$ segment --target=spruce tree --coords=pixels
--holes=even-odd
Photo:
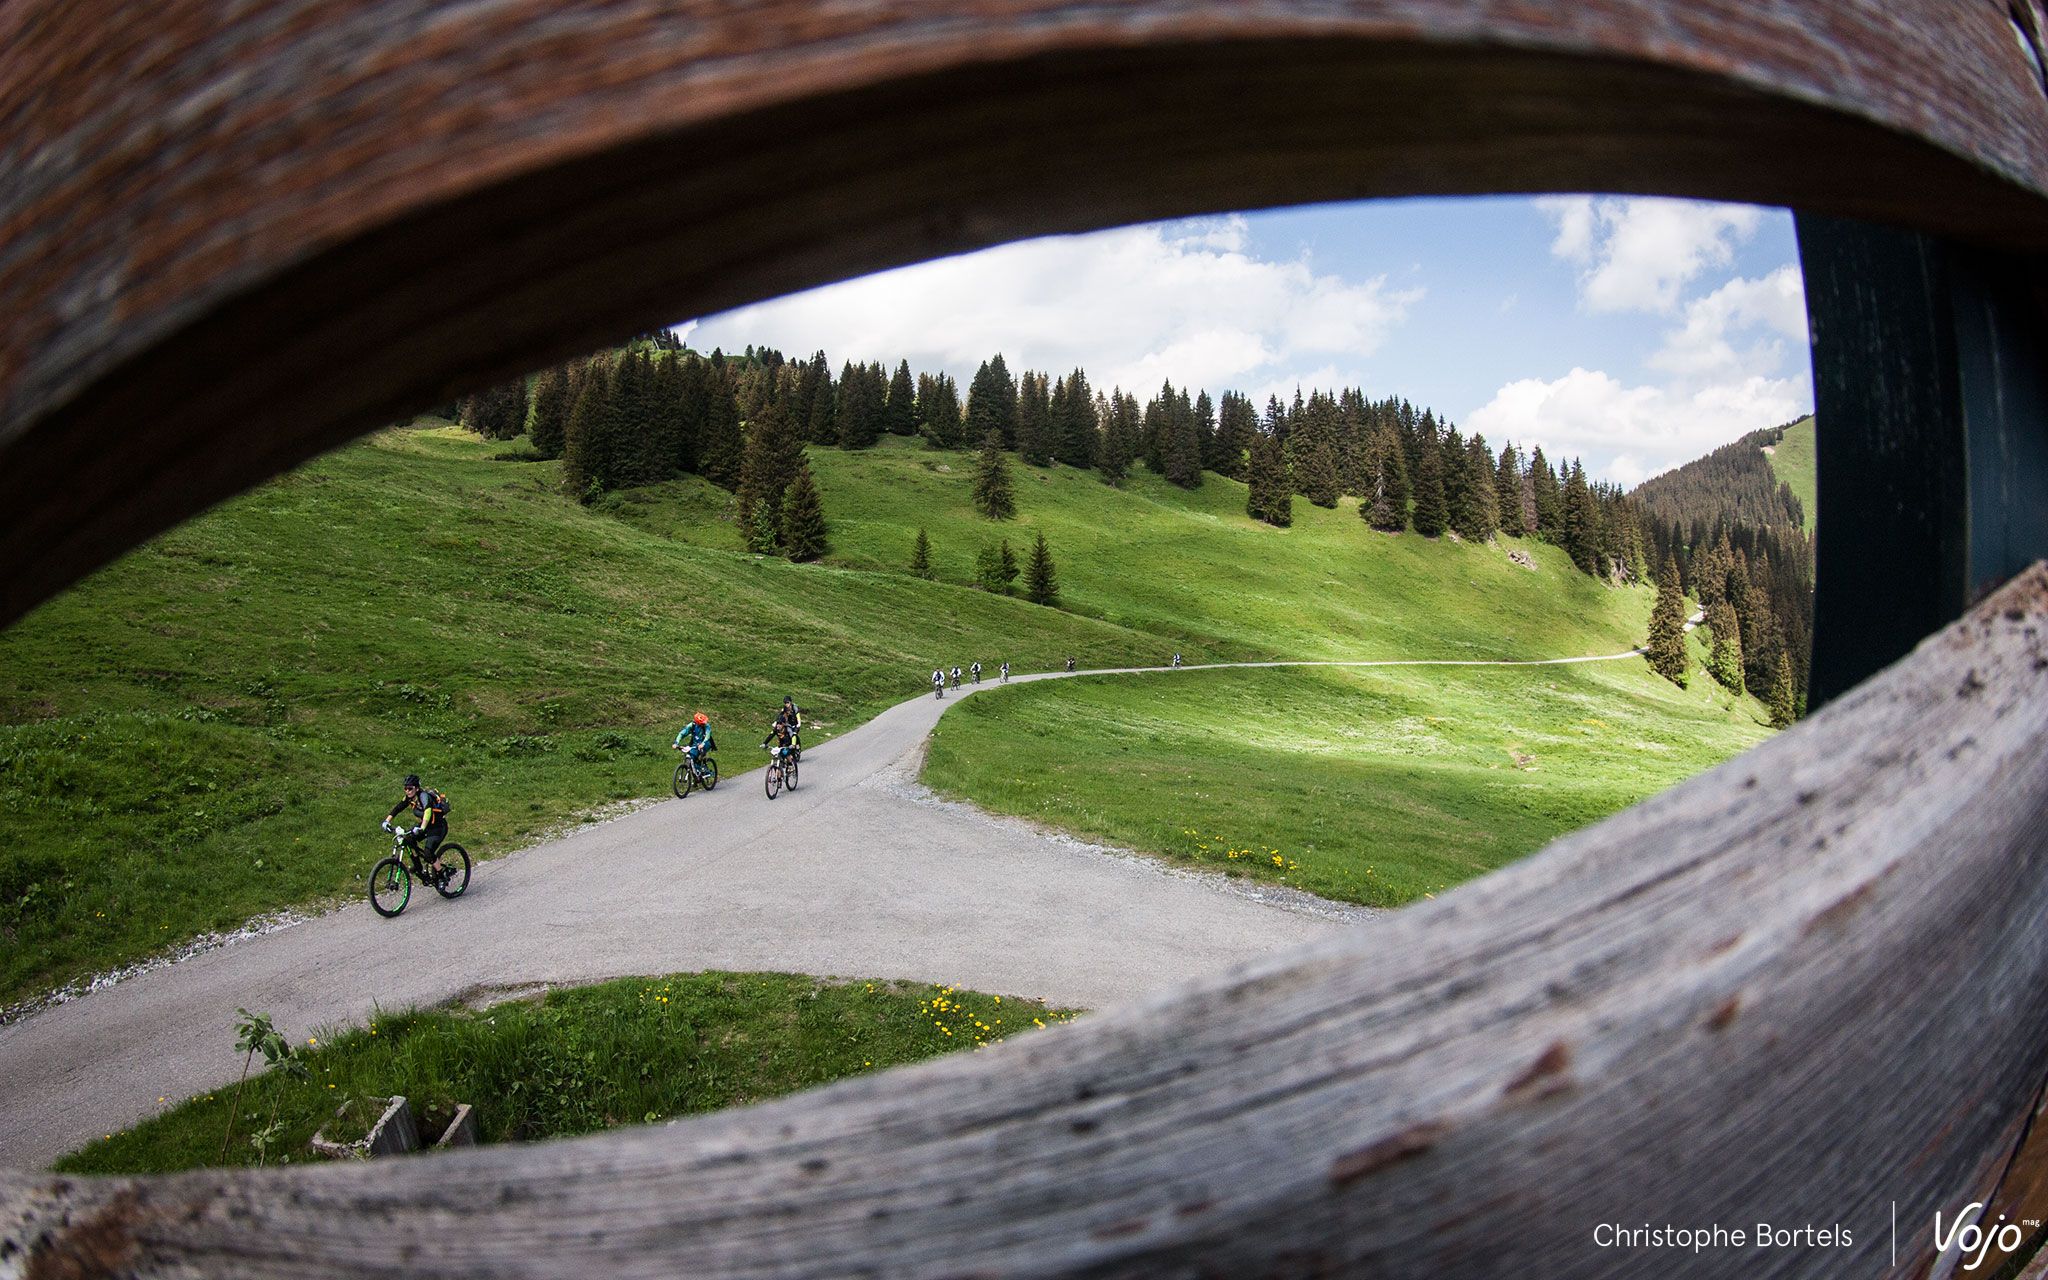
[[[1059,416],[1055,426],[1058,437],[1057,457],[1062,462],[1080,469],[1087,469],[1096,466],[1100,427],[1097,418],[1094,393],[1083,370],[1076,367],[1064,382],[1067,393],[1063,412]]]
[[[1027,370],[1020,379],[1016,431],[1016,445],[1021,461],[1032,466],[1044,467],[1050,464],[1056,446],[1047,375]]]
[[[1414,477],[1415,493],[1413,525],[1417,533],[1430,538],[1440,537],[1448,526],[1449,515],[1442,475],[1442,451],[1435,441],[1431,441],[1417,453],[1419,465]]]
[[[1581,571],[1593,576],[1599,576],[1598,529],[1597,513],[1580,463],[1575,459],[1564,488],[1563,499],[1563,525],[1561,545]]]
[[[1399,496],[1394,474],[1401,463],[1401,451],[1391,428],[1380,426],[1372,431],[1365,445],[1362,465],[1363,491],[1360,497],[1360,514],[1370,527],[1381,532],[1398,534],[1407,528],[1406,496]]]
[[[1522,537],[1527,531],[1524,525],[1522,502],[1522,474],[1513,444],[1503,444],[1495,473],[1496,521],[1500,531],[1509,536]]]
[[[997,433],[1001,448],[1015,448],[1018,389],[1001,355],[997,354],[980,366],[970,385],[964,421],[965,439],[982,440],[991,430]]]
[[[1772,682],[1769,702],[1771,727],[1783,729],[1790,726],[1794,720],[1794,685],[1790,659],[1781,650],[1777,659],[1775,678]]]
[[[998,563],[1001,575],[1001,589],[1004,594],[1009,594],[1012,586],[1020,574],[1020,567],[1013,549],[1006,538],[999,543],[998,552]]]
[[[695,353],[686,353],[676,358],[674,390],[678,400],[678,470],[695,473],[701,466],[700,454],[706,437],[706,417],[709,404],[710,366]]]
[[[1024,570],[1027,597],[1032,603],[1047,606],[1058,606],[1059,594],[1055,566],[1044,536],[1041,531],[1037,536]]]
[[[1745,690],[1739,627],[1732,605],[1724,599],[1708,611],[1707,623],[1712,633],[1712,646],[1709,661],[1710,675],[1732,693],[1741,694]]]
[[[995,594],[1007,594],[1007,583],[1003,576],[1001,557],[996,547],[992,544],[982,547],[976,558],[976,585],[987,592]]]
[[[1530,468],[1533,504],[1536,512],[1535,533],[1542,539],[1555,545],[1562,545],[1564,516],[1562,495],[1557,476],[1539,446],[1533,451]]]
[[[883,429],[891,435],[910,436],[917,433],[917,420],[914,385],[906,360],[902,360],[889,385],[883,412]]]
[[[1198,417],[1183,388],[1163,410],[1162,429],[1162,450],[1166,479],[1177,486],[1191,489],[1201,485],[1202,459]]]
[[[951,376],[942,373],[934,375],[920,375],[917,408],[920,430],[928,444],[933,448],[956,449],[963,444],[963,426],[957,384]]]
[[[883,406],[874,394],[867,366],[847,362],[842,366],[836,411],[839,446],[846,449],[856,450],[870,448],[879,439]]]
[[[739,517],[744,526],[751,528],[756,512],[765,507],[779,542],[782,530],[782,514],[785,494],[803,464],[803,443],[779,406],[769,402],[749,426],[737,492]]]
[[[983,438],[972,483],[972,495],[976,508],[990,520],[1003,520],[1013,517],[1015,510],[1014,497],[1009,472],[1001,447],[1001,439],[998,431],[990,430]]]
[[[1117,486],[1125,479],[1135,458],[1139,429],[1138,414],[1134,397],[1129,396],[1119,390],[1113,394],[1103,425],[1103,438],[1097,456],[1097,469],[1106,483]]]
[[[532,414],[528,429],[530,447],[543,458],[560,458],[563,451],[567,417],[570,407],[568,400],[568,373],[564,367],[558,365],[543,371],[535,383]]]
[[[928,581],[933,579],[934,575],[930,559],[930,545],[926,528],[920,525],[913,547],[908,569],[913,577]]]
[[[758,554],[771,554],[777,550],[778,536],[774,511],[764,502],[755,505],[749,516],[743,518],[743,527],[745,534],[747,549]]]
[[[611,488],[612,469],[609,394],[609,362],[601,357],[592,360],[585,372],[580,390],[566,424],[562,473],[564,487],[572,496],[587,501]]]
[[[816,560],[828,549],[827,528],[820,495],[806,459],[799,455],[796,478],[788,487],[783,501],[782,541],[789,559],[798,562]]]
[[[1213,469],[1212,462],[1215,456],[1217,423],[1214,403],[1206,390],[1198,394],[1193,407],[1195,432],[1197,441],[1198,477],[1201,469]]]
[[[746,440],[739,416],[738,405],[721,359],[715,354],[705,374],[705,412],[699,464],[700,473],[709,481],[728,490],[735,490],[739,486]]]
[[[1464,439],[1455,429],[1446,422],[1439,437],[1437,450],[1441,460],[1446,513],[1446,525],[1460,537],[1470,541],[1479,518],[1470,478]]]
[[[1658,594],[1651,618],[1649,636],[1645,647],[1647,660],[1654,670],[1681,688],[1687,687],[1689,656],[1684,628],[1684,603],[1679,587],[1679,577],[1675,564],[1668,560],[1658,576]]]
[[[1473,542],[1490,542],[1499,527],[1498,502],[1494,481],[1494,460],[1483,436],[1475,434],[1466,444],[1466,479],[1470,492],[1474,524],[1462,533]]]
[[[1254,437],[1249,465],[1249,483],[1247,501],[1247,514],[1277,527],[1290,526],[1293,487],[1288,477],[1282,443],[1262,432]]]
[[[1257,413],[1248,398],[1235,392],[1225,392],[1221,399],[1212,456],[1204,460],[1207,468],[1230,479],[1241,480],[1246,478],[1247,455],[1253,437],[1257,432]]]

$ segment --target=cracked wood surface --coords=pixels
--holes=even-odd
[[[881,268],[1026,236],[1200,212],[1366,196],[1560,190],[1647,192],[1779,203],[2029,250],[2048,246],[2048,102],[2038,65],[2037,6],[1977,0],[1481,0],[991,0],[966,8],[942,1],[678,0],[640,5],[532,0],[451,6],[416,0],[278,0],[234,6],[170,0],[139,14],[113,0],[14,0],[0,15],[0,625],[172,522],[364,430],[649,326]]]
[[[1590,1246],[1597,1223],[1842,1225],[1853,1242],[1842,1249],[1733,1250],[1682,1255],[1688,1275],[1884,1274],[1890,1202],[1915,1224],[1994,1192],[2048,1065],[2048,567],[2037,565],[1907,658],[1771,742],[1504,870],[1374,924],[1031,1037],[753,1107],[641,1131],[365,1166],[97,1180],[0,1175],[1,1257],[36,1275],[120,1273],[316,1277],[404,1270],[443,1275],[781,1276],[1208,1275],[1562,1276],[1634,1271],[1644,1257]],[[1929,1231],[1903,1234],[1896,1275],[1923,1275],[1934,1261]]]

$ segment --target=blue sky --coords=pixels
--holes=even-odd
[[[1360,386],[1373,398],[1393,393],[1447,415],[1463,429],[1584,459],[1593,474],[1630,485],[1743,434],[1811,411],[1811,383],[1796,248],[1790,216],[1781,210],[1658,199],[1571,196],[1377,201],[1195,219],[1017,243],[834,285],[680,325],[692,347],[772,345],[795,357],[823,348],[833,362],[908,359],[914,372],[947,370],[965,387],[980,361],[1000,350],[1013,370],[1085,368],[1098,390],[1117,385],[1147,398],[1169,377],[1177,386],[1291,396],[1294,388]]]

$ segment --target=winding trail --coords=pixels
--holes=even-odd
[[[0,1029],[0,1166],[35,1168],[97,1136],[131,1125],[188,1096],[233,1081],[241,1064],[232,1047],[237,1006],[269,1012],[295,1037],[368,1018],[376,1007],[428,1006],[623,976],[708,969],[767,970],[944,983],[1075,1007],[1102,1007],[1372,918],[1373,911],[1097,848],[933,796],[915,781],[924,742],[945,709],[993,682],[903,702],[843,736],[806,749],[801,789],[766,801],[759,769],[724,779],[715,791],[662,802],[478,866],[467,895],[452,903],[418,890],[402,917],[383,921],[361,903],[125,980]],[[1549,665],[1626,659],[1632,653],[1523,662],[1474,660],[1232,663],[1183,668]],[[1013,676],[1011,684],[1072,675],[1171,674],[1166,667]],[[365,868],[381,846],[364,841]]]

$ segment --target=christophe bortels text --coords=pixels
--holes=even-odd
[[[1601,1223],[1594,1228],[1593,1241],[1597,1248],[1686,1249],[1698,1252],[1710,1249],[1747,1248],[1818,1248],[1849,1247],[1853,1244],[1851,1230],[1838,1224],[1827,1227],[1778,1227],[1759,1222],[1752,1228],[1651,1226],[1627,1227],[1613,1223]]]

